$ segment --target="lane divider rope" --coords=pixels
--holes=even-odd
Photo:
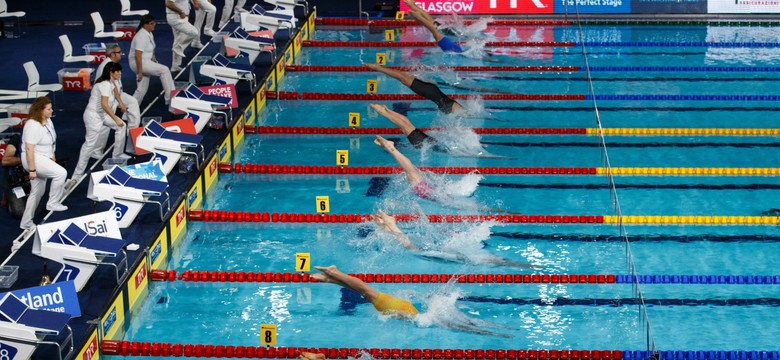
[[[660,136],[770,136],[780,136],[780,128],[603,128],[604,135]],[[249,134],[296,134],[341,135],[401,134],[401,130],[397,128],[345,127],[271,126],[259,126],[245,125],[245,132]],[[598,135],[599,128],[470,128],[474,133],[486,135]],[[438,128],[420,128],[421,131],[438,130]]]
[[[396,27],[417,26],[421,26],[420,23],[414,20],[386,20],[380,19],[374,20],[347,18],[318,18],[314,21],[318,25],[334,25],[367,26],[391,26]],[[487,25],[571,25],[573,22],[566,20],[551,20],[519,19],[497,19],[487,23]],[[473,20],[463,20],[464,25],[469,25],[476,22]]]
[[[460,283],[532,284],[544,283],[565,284],[632,284],[636,282],[647,284],[708,284],[731,285],[769,285],[780,284],[780,275],[643,275],[617,274],[433,274],[365,273],[351,273],[350,275],[368,283],[446,283],[453,279]],[[151,270],[150,277],[151,281],[170,282],[178,281],[193,282],[235,282],[318,283],[309,273],[271,272],[256,272],[189,270],[179,273],[175,270],[159,270]]]
[[[653,26],[664,25],[681,25],[685,26],[694,25],[725,26],[754,26],[775,27],[780,25],[780,22],[772,20],[745,20],[723,19],[692,19],[578,19],[578,23],[586,25],[649,25]],[[382,19],[372,20],[348,18],[318,18],[314,21],[319,25],[373,26],[378,27],[406,27],[411,26],[418,27],[422,26],[418,22],[410,20],[386,20]],[[535,19],[497,19],[487,23],[492,26],[511,25],[556,25],[563,26],[572,25],[573,21],[563,20]],[[464,24],[468,25],[475,22],[472,20],[464,20]]]
[[[590,72],[780,72],[780,67],[774,66],[756,66],[752,67],[744,66],[591,66]],[[585,69],[579,66],[435,66],[433,70],[451,70],[461,72],[579,72]],[[364,66],[342,66],[320,65],[286,65],[286,72],[375,72]],[[389,68],[404,71],[414,71],[419,68],[408,66],[386,66]]]
[[[414,100],[429,100],[424,97],[414,94],[393,94],[359,93],[340,93],[280,91],[278,92],[270,91],[265,93],[268,99],[292,100],[405,100],[409,101]],[[549,101],[568,100],[586,100],[586,95],[568,94],[478,94],[474,95],[466,94],[450,94],[448,96],[454,99],[460,99],[464,100],[477,97],[486,100],[545,100]]]
[[[583,45],[587,47],[661,47],[697,48],[699,47],[712,48],[775,48],[780,47],[780,43],[773,42],[655,42],[587,41],[582,43],[573,41],[494,41],[485,43],[484,47],[579,47]],[[304,40],[302,45],[310,47],[343,47],[362,48],[377,47],[381,48],[400,47],[434,47],[439,45],[435,42],[409,41],[400,41],[396,42],[382,41],[340,41]]]
[[[384,175],[395,174],[403,172],[402,167],[386,166],[331,166],[297,165],[265,164],[219,163],[219,169],[220,173],[275,174],[324,174],[347,175]],[[780,175],[780,168],[692,168],[662,167],[612,167],[612,175],[625,176],[770,176],[774,177]],[[474,172],[486,175],[607,175],[607,168],[601,167],[418,167],[419,170],[437,174],[468,174]]]
[[[697,215],[624,215],[620,216],[602,215],[425,215],[428,222],[435,223],[485,222],[490,221],[502,223],[543,224],[613,224],[636,225],[742,225],[780,225],[780,216],[741,216],[727,215],[719,216]],[[191,210],[188,214],[189,221],[216,222],[292,223],[359,223],[371,221],[370,214],[280,213],[222,210]],[[410,214],[395,214],[396,220],[400,222],[418,221],[421,215]]]
[[[302,352],[323,353],[329,359],[337,359],[358,358],[363,350],[376,359],[404,359],[469,360],[622,360],[628,355],[633,357],[629,360],[648,358],[646,351],[596,350],[561,350],[489,349],[446,349],[368,348],[335,348],[248,346],[146,342],[136,342],[117,340],[103,340],[100,347],[102,355],[141,356],[244,358],[260,358],[297,359]],[[745,360],[777,360],[776,352],[756,352],[755,358],[745,356]],[[743,359],[737,356],[733,359]],[[736,353],[741,351],[730,351]]]
[[[597,95],[573,94],[449,94],[450,98],[463,100],[477,98],[484,100],[500,101],[513,100],[556,101],[566,100],[577,101],[591,100],[612,101],[616,100],[623,101],[633,100],[638,101],[728,101],[780,101],[780,95],[710,95],[694,94],[688,95],[670,94],[619,94]],[[418,100],[429,100],[419,95],[413,94],[387,94],[365,93],[332,93],[320,92],[270,91],[265,93],[268,99],[291,100],[371,100],[375,101],[384,100],[403,100],[407,101]]]

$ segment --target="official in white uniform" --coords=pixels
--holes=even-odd
[[[105,66],[103,71],[93,87],[88,103],[83,115],[86,132],[85,140],[81,148],[78,162],[72,177],[76,180],[84,174],[90,158],[95,152],[98,145],[99,136],[104,126],[115,130],[113,157],[126,159],[130,157],[124,154],[124,147],[127,134],[124,122],[114,113],[118,102],[116,96],[118,92],[115,83],[121,76],[121,64],[111,62]]]
[[[47,180],[52,179],[48,201],[46,207],[48,211],[65,211],[69,208],[61,203],[67,171],[55,161],[56,139],[56,132],[51,118],[53,110],[51,100],[46,97],[38,97],[30,107],[29,118],[24,127],[21,146],[23,153],[21,157],[23,167],[28,171],[31,182],[31,189],[19,228],[28,229],[34,227],[33,218],[37,207],[44,193]]]
[[[139,105],[137,100],[129,94],[124,92],[121,77],[115,84],[119,93],[118,106],[120,110],[123,114],[122,119],[126,121],[128,130],[139,126],[141,118]],[[106,49],[106,58],[97,68],[97,74],[102,74],[105,66],[109,63],[117,63],[121,60],[122,54],[121,48],[116,44]],[[95,153],[90,156],[96,159],[101,158],[106,144],[110,129],[104,126],[99,136]]]
[[[247,11],[242,8],[246,5],[246,0],[238,0],[237,4],[234,0],[225,0],[219,25],[220,29],[224,27],[231,19],[234,9],[237,13],[243,11]],[[235,8],[233,7],[235,2]]]
[[[170,71],[177,72],[181,70],[181,63],[185,57],[184,50],[197,39],[194,47],[198,47],[199,43],[199,32],[193,25],[188,22],[188,17],[190,10],[190,0],[166,0],[166,19],[172,30],[174,39],[172,49],[172,65]],[[195,10],[199,10],[197,0],[194,3]]]
[[[211,2],[211,0],[194,0],[198,2],[199,7],[196,12],[194,27],[202,34],[210,37],[215,35],[215,31],[213,29],[215,23],[216,11],[216,7]],[[200,44],[200,39],[196,38],[197,43]],[[205,28],[204,25],[204,20],[205,22]]]
[[[144,15],[141,19],[140,24],[132,41],[128,59],[130,67],[136,74],[137,87],[133,96],[140,105],[148,89],[150,76],[155,76],[160,78],[164,92],[165,102],[169,104],[171,93],[174,89],[174,83],[171,74],[170,69],[158,63],[155,58],[154,51],[156,46],[152,32],[153,32],[156,24],[154,17],[150,15]]]

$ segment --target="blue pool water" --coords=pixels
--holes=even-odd
[[[156,283],[126,336],[128,340],[258,346],[260,324],[278,325],[278,345],[296,347],[546,349],[645,349],[646,335],[631,284],[374,284],[381,291],[408,299],[426,312],[413,324],[387,318],[334,285],[317,283],[173,283]],[[418,221],[400,224],[423,253],[407,251],[370,224],[194,223],[171,264],[171,269],[258,272],[293,272],[296,252],[310,252],[313,264],[337,264],[344,272],[407,274],[628,274],[627,250],[616,224],[515,224],[481,223],[445,224]],[[614,215],[614,203],[604,175],[424,175],[434,186],[470,193],[454,202],[436,203],[413,196],[403,175],[291,175],[229,174],[222,177],[205,204],[207,209],[281,213],[315,213],[315,196],[329,196],[331,214],[370,214],[380,208],[390,213],[433,214],[493,213],[498,209],[537,215]],[[591,101],[464,101],[470,113],[458,118],[442,116],[428,100],[401,104],[416,127],[444,127],[439,138],[465,148],[474,147],[509,159],[476,159],[413,149],[400,135],[389,135],[416,165],[443,167],[604,167],[603,153],[594,135],[474,135],[467,128],[597,127]],[[775,325],[780,321],[780,285],[674,284],[643,284],[642,288],[656,346],[662,350],[778,350]],[[775,226],[633,226],[626,227],[636,273],[654,275],[777,275],[774,265],[780,260],[780,234]],[[706,215],[758,216],[780,207],[775,194],[780,186],[776,176],[616,176],[614,180],[623,215]],[[612,167],[777,167],[780,144],[771,136],[607,136],[605,140]],[[598,102],[604,128],[773,128],[778,101],[631,100]],[[656,94],[775,95],[776,72],[594,71],[594,94]],[[246,163],[335,166],[335,150],[349,150],[349,166],[395,166],[395,162],[366,135],[248,135],[234,162]],[[774,28],[684,27],[585,27],[582,39],[573,27],[496,27],[485,40],[515,41],[670,42],[724,41],[771,42]],[[590,66],[775,66],[779,49],[680,47],[595,47],[588,48]],[[445,93],[467,94],[466,87],[530,94],[588,94],[585,73],[443,72],[420,66],[417,74],[441,83]],[[271,101],[259,120],[264,126],[347,127],[348,112],[360,112],[362,127],[393,127],[368,109],[367,101]],[[399,49],[303,48],[301,65],[357,65],[374,61],[377,52],[393,53],[389,65],[487,65],[478,60],[441,54],[436,48]],[[377,79],[380,94],[408,94],[412,92],[388,77],[371,73],[288,73],[280,91],[364,93],[366,80]],[[584,66],[581,48],[529,48],[501,58],[509,65]],[[462,316],[499,325],[494,331],[512,338],[472,334],[434,326],[437,321]],[[318,27],[316,40],[382,41],[383,32]],[[399,37],[401,41],[430,41],[420,28],[407,28]],[[499,258],[539,267],[535,269],[485,264],[485,258]]]

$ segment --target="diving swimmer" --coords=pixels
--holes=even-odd
[[[385,315],[389,315],[404,320],[412,320],[420,314],[419,310],[412,304],[406,300],[394,297],[376,290],[371,287],[363,281],[355,277],[345,274],[337,269],[335,265],[325,267],[323,266],[313,266],[322,273],[310,275],[312,278],[320,282],[336,284],[359,293],[363,297],[374,306],[376,310]],[[442,320],[437,323],[443,327],[486,335],[506,337],[512,337],[511,335],[492,332],[481,328],[485,326],[500,328],[506,328],[500,325],[493,324],[480,320],[470,318],[462,314],[459,316],[452,316],[459,321],[456,322],[451,319]]]

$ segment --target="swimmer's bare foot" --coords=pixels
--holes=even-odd
[[[310,275],[310,278],[316,280],[317,282],[328,283],[335,283],[331,277],[329,275],[325,274],[316,273]]]
[[[324,354],[318,353],[303,352],[299,355],[299,359],[304,360],[325,360],[326,358]]]
[[[396,151],[393,141],[389,141],[378,135],[377,135],[375,140],[374,142],[379,146],[386,150],[389,153]]]
[[[374,103],[368,105],[379,114],[384,116],[385,114],[389,113],[390,109],[385,105],[379,104],[372,104]]]
[[[331,265],[326,267],[322,266],[314,266],[314,268],[322,272],[327,275],[331,275],[339,272],[339,271],[335,265]],[[313,274],[316,275],[320,275],[318,274]]]
[[[381,71],[381,65],[373,63],[365,63],[364,66],[369,68],[375,71]]]

